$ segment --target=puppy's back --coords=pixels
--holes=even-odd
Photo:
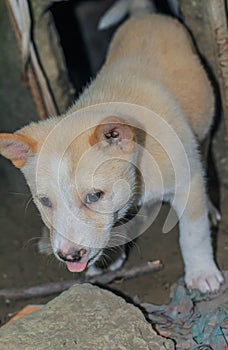
[[[118,60],[131,59],[137,60],[136,70],[143,76],[151,78],[153,83],[157,81],[165,86],[174,96],[183,110],[193,131],[199,140],[203,140],[209,129],[214,115],[214,98],[212,88],[210,83],[198,56],[195,51],[190,36],[184,27],[176,20],[171,17],[153,14],[135,16],[124,23],[117,31],[111,44],[104,69],[109,67],[113,64],[118,64]],[[133,74],[130,70],[129,74]]]

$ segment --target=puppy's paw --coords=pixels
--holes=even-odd
[[[203,293],[211,293],[216,292],[219,290],[220,286],[224,280],[222,275],[215,265],[210,267],[210,265],[206,268],[199,268],[198,270],[190,271],[186,274],[185,281],[188,289],[190,290],[197,289],[201,291]]]

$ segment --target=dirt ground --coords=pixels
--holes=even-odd
[[[25,182],[21,173],[11,165],[9,161],[0,158],[0,196],[1,200],[0,213],[1,240],[0,249],[0,289],[6,288],[38,285],[45,282],[58,281],[77,278],[77,274],[73,275],[53,257],[49,257],[39,254],[37,248],[37,241],[41,235],[42,223],[39,214],[32,201]],[[183,275],[183,265],[178,242],[178,231],[177,227],[167,234],[162,234],[162,228],[167,211],[167,207],[163,206],[159,216],[153,224],[135,243],[130,251],[129,257],[126,266],[133,266],[149,260],[161,260],[164,265],[162,270],[146,276],[116,284],[112,284],[111,287],[133,298],[136,296],[143,301],[160,304],[169,302],[169,292],[171,284]],[[20,75],[20,64],[17,58],[18,54],[13,32],[10,28],[7,17],[2,15],[0,10],[0,30],[1,40],[5,40],[5,46],[10,45],[10,59],[6,52],[2,52],[0,56],[0,101],[1,109],[0,130],[5,132],[15,130],[29,121],[38,119],[28,90],[21,84]],[[217,181],[214,177],[210,181],[210,191],[219,202],[222,218],[218,231],[214,233],[216,256],[217,261],[221,269],[228,269],[228,195],[228,143],[225,133],[224,123],[221,118],[214,136],[213,143],[213,152],[217,173]],[[46,298],[14,302],[8,299],[0,298],[0,323],[3,323],[25,305],[45,303],[54,296]],[[3,32],[4,25],[8,27],[7,32]],[[13,47],[9,44],[13,42]]]

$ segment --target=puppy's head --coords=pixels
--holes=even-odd
[[[100,122],[97,126],[85,130],[84,122],[76,120],[62,123],[60,119],[54,118],[27,126],[14,134],[0,134],[0,154],[11,160],[14,165],[22,171],[32,192],[34,201],[37,206],[46,225],[49,229],[53,251],[57,258],[66,263],[69,270],[79,272],[84,270],[88,264],[95,262],[101,254],[103,249],[111,243],[111,229],[118,220],[123,217],[131,205],[134,193],[135,179],[135,169],[133,164],[134,152],[134,129],[123,121],[116,117],[108,117]],[[78,134],[78,128],[82,131]]]

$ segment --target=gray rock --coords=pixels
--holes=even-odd
[[[53,300],[41,309],[32,314],[18,320],[11,324],[0,329],[0,350],[66,350],[70,349],[91,350],[160,350],[175,349],[172,341],[167,340],[157,335],[145,319],[141,311],[121,298],[110,292],[88,284],[76,285]]]

